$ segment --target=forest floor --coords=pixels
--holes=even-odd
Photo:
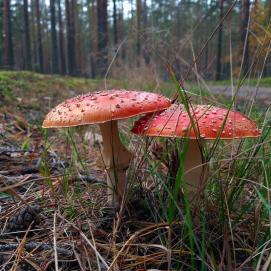
[[[58,270],[113,270],[146,270],[150,268],[159,268],[159,270],[175,270],[192,255],[190,250],[177,236],[184,233],[179,226],[185,221],[181,220],[170,226],[160,216],[161,212],[158,199],[147,186],[136,185],[130,205],[115,218],[113,209],[107,206],[106,201],[105,175],[99,159],[100,155],[100,146],[95,137],[97,130],[83,127],[78,129],[46,131],[40,128],[45,115],[51,108],[69,97],[82,93],[104,88],[104,81],[66,77],[43,75],[27,72],[0,72],[0,240],[0,270]],[[252,243],[248,249],[240,249],[234,264],[248,269],[239,270],[251,270],[247,264],[253,257],[249,254],[254,248]],[[217,208],[210,203],[208,216],[211,232],[215,232],[218,221]],[[210,242],[226,254],[230,247],[224,247],[223,241],[225,236],[230,233],[222,229],[224,236],[215,235],[219,243]],[[244,234],[237,232],[239,236],[245,244],[250,235],[245,232],[250,223],[238,222],[238,229],[244,229]],[[266,107],[270,99],[269,90],[260,88],[258,97]],[[135,152],[136,138],[123,132],[122,137]],[[231,93],[222,86],[212,86],[210,91],[216,94]],[[117,81],[110,81],[106,83],[108,89],[115,87],[124,87],[128,85]],[[220,262],[210,251],[210,258],[206,257],[206,262],[217,262],[222,269],[226,263]],[[135,179],[140,183],[140,179],[149,169],[142,168]],[[138,200],[144,196],[153,203],[151,211],[144,201]],[[245,98],[248,89],[242,87],[239,94]],[[132,123],[125,122],[120,125],[127,131]],[[198,261],[193,263],[199,268],[203,264]],[[264,254],[260,256],[264,259],[268,257]],[[164,237],[169,243],[161,241]],[[226,261],[232,261],[229,255]],[[217,257],[222,257],[219,250]],[[200,270],[216,270],[204,268]]]
[[[45,116],[53,106],[72,96],[102,88],[103,82],[78,78],[63,77],[37,74],[28,72],[0,72],[0,214],[0,270],[56,270],[54,263],[54,255],[53,236],[57,236],[57,249],[59,265],[64,270],[79,270],[80,267],[76,259],[77,251],[83,250],[88,246],[81,229],[85,228],[97,235],[106,236],[105,231],[96,226],[108,220],[108,217],[103,218],[102,208],[105,188],[101,187],[105,179],[103,170],[90,165],[94,163],[99,149],[94,147],[91,153],[85,149],[90,139],[85,138],[86,130],[76,132],[73,139],[85,155],[90,156],[86,160],[88,165],[89,173],[85,173],[78,163],[72,166],[72,151],[63,131],[50,130],[47,141],[46,132],[41,129],[41,125]],[[73,240],[70,244],[64,235],[68,233]],[[58,224],[57,232],[53,233],[54,223]],[[56,222],[52,222],[53,216],[57,213]],[[78,249],[76,243],[81,243],[82,247]],[[92,217],[91,222],[85,218]],[[95,229],[91,226],[95,222]],[[64,174],[67,168],[68,174]]]

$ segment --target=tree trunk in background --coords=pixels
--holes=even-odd
[[[58,15],[59,33],[59,52],[60,68],[61,74],[66,74],[66,66],[64,41],[63,26],[62,15],[61,4],[61,0],[58,0]]]
[[[115,49],[117,49],[118,43],[118,36],[117,21],[117,11],[116,0],[113,0],[113,29],[114,45]]]
[[[67,58],[68,70],[68,74],[69,74],[73,73],[71,72],[73,65],[73,54],[71,55],[72,48],[72,44],[70,36],[71,29],[70,23],[71,25],[70,10],[70,5],[69,0],[65,0],[66,19],[66,29],[67,47]]]
[[[137,67],[141,66],[140,65],[141,51],[141,23],[142,9],[142,5],[141,0],[136,0],[136,19],[137,23],[136,28],[136,36],[137,34],[136,41],[136,47],[137,63]]]
[[[51,28],[51,61],[52,67],[51,69],[53,73],[57,73],[59,72],[58,61],[58,55],[57,40],[56,25],[55,6],[55,0],[50,0],[50,10]]]
[[[32,59],[32,67],[36,72],[38,69],[38,53],[37,46],[36,29],[36,25],[35,20],[36,22],[35,9],[35,0],[31,0],[30,20],[31,33],[32,45],[32,49],[31,53]]]
[[[175,8],[176,16],[176,22],[175,29],[176,27],[175,33],[177,40],[178,43],[181,39],[182,33],[182,27],[181,20],[182,18],[181,9],[183,9],[182,4],[183,6],[183,1],[179,1],[181,2],[178,2]]]
[[[40,10],[42,10],[43,11],[41,17],[41,27],[42,39],[43,59],[43,72],[46,73],[52,73],[51,64],[51,40],[50,21],[50,8],[49,6],[45,4],[45,0],[41,0]]]
[[[145,43],[144,46],[143,51],[143,55],[145,63],[146,64],[148,65],[150,62],[150,50],[147,45],[148,45],[148,36],[147,32],[148,22],[148,11],[147,2],[148,1],[144,0],[143,7],[143,39]]]
[[[123,7],[123,2],[121,2],[121,8],[119,9],[118,20],[118,38],[121,40],[123,40],[125,36],[125,30],[124,23],[123,12],[124,14]],[[124,42],[122,45],[121,50],[120,48],[121,53],[121,57],[124,62],[126,58],[126,52],[127,42]]]
[[[250,0],[242,0],[241,15],[241,40],[242,56],[244,56],[243,69],[243,74],[246,74],[248,70],[249,66],[249,43],[248,32],[250,9]]]
[[[96,9],[97,11],[96,5],[96,1],[94,0],[89,0],[88,4],[90,20],[89,21],[90,25],[89,34],[89,40],[90,60],[89,58],[90,64],[90,70],[91,78],[95,78],[96,76],[96,62],[97,36],[97,18]]]
[[[25,69],[30,70],[32,69],[31,54],[31,45],[29,27],[29,22],[28,5],[28,0],[24,0],[23,6],[24,20],[24,34],[25,52]]]
[[[44,71],[43,54],[42,34],[41,31],[40,13],[40,4],[39,0],[36,0],[36,10],[37,34],[37,47],[38,51],[39,65],[39,71],[42,72]]]
[[[218,34],[217,49],[216,69],[216,80],[221,80],[222,65],[221,62],[222,55],[223,39],[223,24],[221,24]],[[221,21],[224,15],[224,0],[220,0],[219,10],[220,9],[219,21]]]
[[[108,53],[107,46],[108,42],[107,23],[107,0],[97,0],[97,52],[97,57],[96,62],[97,74],[102,77],[105,75],[107,69],[108,57]]]
[[[10,0],[4,0],[3,5],[3,63],[5,67],[9,68],[13,68],[14,62],[13,50],[12,31],[12,23],[11,19]]]
[[[75,75],[77,69],[76,67],[76,63],[75,44],[75,32],[74,19],[74,15],[72,11],[72,3],[68,0],[66,0],[66,13],[67,33],[67,43],[68,69],[68,73],[71,75]]]
[[[85,75],[84,61],[82,55],[81,40],[80,25],[78,17],[78,9],[77,0],[72,0],[71,3],[71,12],[73,20],[74,36],[75,56],[75,61],[76,65],[75,70],[75,75]]]

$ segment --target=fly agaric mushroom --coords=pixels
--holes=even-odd
[[[139,135],[143,135],[161,137],[169,137],[174,138],[179,137],[188,139],[188,147],[185,159],[184,167],[185,173],[185,179],[187,186],[188,198],[191,203],[195,200],[202,185],[201,182],[204,181],[204,163],[200,145],[204,140],[217,139],[215,138],[226,139],[259,137],[261,133],[257,128],[256,123],[239,112],[228,111],[228,109],[220,108],[208,105],[191,105],[190,112],[193,119],[194,125],[191,124],[191,120],[183,105],[174,104],[164,111],[145,115],[135,122],[132,132]]]
[[[92,124],[99,124],[103,140],[102,156],[107,173],[108,195],[108,200],[112,201],[113,205],[119,204],[125,189],[126,183],[126,171],[129,166],[132,156],[122,143],[119,137],[117,122],[118,120],[132,117],[144,113],[152,112],[165,109],[170,106],[170,101],[164,96],[153,93],[137,91],[117,90],[111,90],[109,91],[99,91],[81,95],[67,100],[54,108],[47,115],[43,123],[43,128],[51,128],[68,127]]]

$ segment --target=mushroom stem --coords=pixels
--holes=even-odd
[[[198,142],[198,140],[193,139],[189,139],[188,142],[188,147],[185,159],[184,167],[185,175],[185,180],[187,185],[187,189],[188,197],[190,204],[192,204],[196,203],[198,199],[199,199],[206,180],[206,166],[202,164],[204,163],[204,162],[201,149],[199,144],[203,143],[202,142]]]
[[[111,121],[99,124],[101,132],[103,139],[103,143],[102,154],[107,174],[108,196],[108,201],[112,202],[113,205],[117,206],[121,201],[125,190],[126,184],[126,171],[129,166],[130,162],[132,158],[132,155],[126,148],[122,143],[119,137],[117,121]]]

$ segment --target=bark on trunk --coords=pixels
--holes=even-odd
[[[85,74],[84,67],[84,60],[82,56],[81,37],[79,20],[78,19],[78,7],[77,2],[76,0],[72,0],[71,5],[72,3],[72,11],[71,9],[73,19],[74,29],[74,37],[75,55],[75,59],[76,67],[75,74],[78,75],[83,75]]]
[[[24,4],[23,8],[24,12],[24,34],[25,52],[25,69],[30,70],[32,69],[31,52],[31,45],[29,27],[29,22],[28,5],[28,0],[24,0]]]
[[[39,71],[42,72],[44,71],[43,51],[42,35],[41,30],[40,12],[40,4],[39,0],[36,0],[36,11],[37,29],[37,45],[38,49],[39,67]]]
[[[91,77],[94,78],[96,77],[96,63],[97,47],[97,43],[96,45],[97,39],[97,23],[96,4],[96,0],[91,0],[89,4],[88,3],[89,8],[90,22],[90,63],[90,69]]]
[[[3,5],[3,34],[4,32],[3,39],[3,63],[5,67],[9,68],[13,68],[14,62],[13,49],[12,30],[11,12],[10,5],[11,1],[9,0],[4,0]]]
[[[41,16],[41,27],[42,39],[43,59],[43,72],[48,73],[52,72],[51,67],[51,65],[50,60],[51,62],[50,52],[51,42],[50,37],[49,22],[46,17],[47,16]],[[41,1],[42,6],[41,10],[43,10],[43,14],[50,14],[49,8],[46,6],[44,0]]]
[[[144,45],[143,52],[143,57],[146,65],[148,65],[150,62],[150,50],[147,45],[148,43],[148,36],[147,32],[148,22],[148,9],[147,2],[148,1],[144,0],[143,7],[143,31],[144,31],[143,35],[143,39],[145,43]]]
[[[66,65],[64,41],[63,26],[62,15],[61,0],[58,0],[58,15],[59,33],[59,53],[60,59],[59,57],[60,63],[61,74],[66,74]]]
[[[51,69],[53,73],[57,73],[59,72],[58,61],[58,55],[57,42],[56,25],[55,6],[55,0],[50,0],[50,6],[51,24],[51,51],[52,67]]]
[[[97,49],[97,58],[96,62],[97,70],[98,75],[102,77],[105,75],[107,69],[108,57],[107,46],[108,42],[107,23],[107,0],[97,0],[97,36],[98,40]]]
[[[35,6],[35,1],[37,0],[31,0],[31,14],[30,12],[31,18],[31,23],[30,21],[31,30],[32,36],[31,34],[32,42],[33,42],[31,56],[32,54],[32,66],[35,71],[38,71],[38,57],[37,40],[37,33],[36,28],[37,30],[36,23]]]
[[[77,70],[76,63],[75,44],[75,31],[74,18],[74,14],[72,8],[72,3],[68,0],[66,0],[66,13],[67,33],[67,45],[68,65],[68,73],[71,75],[75,75]]]
[[[119,11],[118,20],[118,26],[119,24],[118,31],[118,36],[120,40],[124,40],[123,39],[125,36],[125,34],[124,20],[123,15],[124,11],[123,2]],[[122,44],[121,53],[121,57],[124,62],[126,59],[126,52],[127,44],[126,42]]]
[[[118,36],[117,21],[117,13],[116,0],[113,0],[113,28],[114,44],[116,50],[118,43]]]
[[[219,29],[218,36],[217,47],[217,51],[216,74],[216,80],[221,80],[222,64],[221,65],[222,52],[223,40],[222,42],[223,36],[223,23],[222,23]],[[224,15],[224,0],[220,0],[220,13],[219,20],[221,21]]]
[[[137,24],[136,35],[137,33],[136,41],[136,45],[137,63],[137,67],[141,66],[140,65],[141,49],[141,23],[142,9],[142,5],[141,0],[136,0],[136,10]]]

